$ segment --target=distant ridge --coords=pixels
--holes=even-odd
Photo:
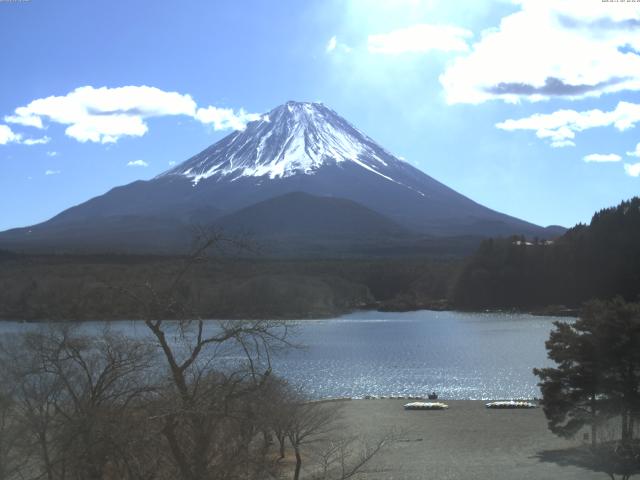
[[[261,236],[310,235],[318,237],[341,236],[345,237],[370,236],[402,236],[411,235],[410,231],[382,215],[355,202],[339,198],[315,196],[301,192],[292,192],[257,203],[216,220],[215,224],[229,231],[240,231]]]
[[[502,236],[516,234],[546,238],[560,234],[563,229],[556,227],[544,228],[487,208],[454,191],[387,151],[332,110],[320,103],[287,102],[248,124],[245,130],[232,133],[186,161],[148,181],[138,181],[119,187],[63,212],[41,224],[0,233],[0,248],[55,251],[75,250],[104,251],[167,252],[183,251],[190,242],[192,224],[218,224],[276,235],[279,227],[298,238],[311,235],[316,242],[320,231],[339,233],[337,226],[356,239],[373,231],[383,232],[380,236]],[[328,218],[325,213],[332,208],[334,219]],[[309,210],[304,213],[299,207],[304,204]],[[334,204],[323,199],[335,198]]]

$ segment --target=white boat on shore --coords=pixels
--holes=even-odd
[[[535,403],[526,401],[517,401],[512,400],[508,401],[500,401],[490,402],[486,404],[486,407],[492,409],[527,409],[536,408],[537,406]]]
[[[441,402],[412,402],[404,405],[405,410],[443,410],[448,408],[448,405]]]

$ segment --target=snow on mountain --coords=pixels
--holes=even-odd
[[[291,101],[274,109],[257,121],[249,123],[245,130],[234,133],[175,168],[163,173],[159,177],[178,175],[187,176],[195,184],[212,177],[226,177],[232,181],[245,177],[285,178],[300,174],[314,175],[320,167],[351,162],[389,181],[403,184],[385,172],[391,168],[390,163],[405,163],[380,147],[371,139],[346,121],[332,110],[320,103],[298,102]]]
[[[71,208],[40,224],[0,233],[0,247],[43,249],[47,250],[80,248],[92,251],[176,251],[184,248],[192,236],[193,225],[231,225],[253,231],[288,232],[317,241],[320,232],[337,232],[336,225],[357,227],[363,238],[353,238],[354,245],[364,240],[397,246],[400,231],[410,244],[416,236],[502,236],[517,234],[546,238],[552,235],[543,228],[487,208],[462,195],[387,151],[332,110],[319,103],[289,102],[272,110],[240,131],[234,132],[187,160],[153,179],[120,186]]]

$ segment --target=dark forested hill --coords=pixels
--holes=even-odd
[[[185,302],[194,314],[207,318],[300,318],[332,316],[362,308],[375,308],[395,310],[444,307],[451,282],[459,267],[459,259],[414,257],[365,259],[294,259],[213,257],[200,259],[183,276],[178,288],[173,282],[191,259],[183,257],[116,255],[3,255],[0,250],[0,319],[20,320],[82,320],[137,319],[149,314],[144,303],[136,300],[136,296],[148,293],[148,286],[161,297],[175,295]]]
[[[384,216],[355,202],[340,198],[315,196],[300,192],[294,192],[266,200],[242,209],[216,221],[224,230],[232,232],[246,230],[248,225],[254,234],[263,237],[294,235],[304,235],[360,238],[370,236],[408,236],[411,232]]]
[[[518,237],[485,240],[475,254],[468,260],[455,285],[453,293],[453,302],[457,307],[470,309],[485,308],[533,308],[555,305],[577,306],[590,298],[609,298],[619,294],[627,300],[637,300],[640,293],[640,198],[635,197],[614,207],[601,210],[594,215],[589,225],[578,224],[553,242],[527,241]]]

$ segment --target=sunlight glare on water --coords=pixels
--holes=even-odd
[[[544,345],[555,318],[516,314],[419,311],[398,313],[360,312],[334,319],[300,322],[296,340],[308,348],[291,352],[274,360],[274,371],[298,384],[315,397],[412,396],[421,396],[435,390],[443,399],[486,399],[531,398],[541,396],[531,369],[549,365]]]
[[[540,393],[531,369],[549,365],[544,344],[555,320],[564,319],[520,314],[442,312],[430,311],[404,312],[369,312],[355,313],[332,319],[295,321],[294,342],[305,347],[276,354],[273,359],[273,372],[289,380],[315,398],[381,396],[424,396],[435,390],[442,399],[503,399],[540,397]],[[149,333],[142,322],[121,321],[108,324],[112,329],[137,337],[148,337]],[[35,328],[39,325],[14,322],[1,322],[0,333],[5,335]],[[101,322],[84,322],[80,327],[81,331],[99,333],[106,325]],[[225,360],[233,363],[241,360],[243,356],[230,351],[225,354]],[[215,323],[211,322],[210,328],[215,328]]]

